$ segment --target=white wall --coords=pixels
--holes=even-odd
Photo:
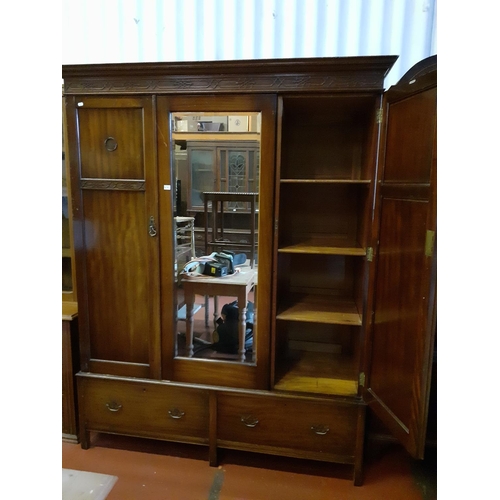
[[[63,35],[62,64],[126,62],[180,61],[342,56],[371,55],[398,55],[399,59],[386,80],[386,87],[396,83],[405,72],[420,60],[436,53],[436,0],[63,0]]]

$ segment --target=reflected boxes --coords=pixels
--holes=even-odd
[[[244,115],[239,116],[228,116],[228,132],[249,132],[249,121],[248,116]]]

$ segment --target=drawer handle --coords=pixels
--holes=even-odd
[[[185,414],[185,412],[176,408],[173,409],[168,411],[169,416],[173,419],[181,419]]]
[[[241,417],[241,422],[246,426],[252,428],[256,426],[259,422],[259,420],[255,417],[251,415],[245,415]]]
[[[330,430],[328,426],[321,425],[315,426],[317,425],[313,425],[312,427],[311,425],[311,429],[315,434],[320,435],[326,435],[329,431]]]
[[[110,402],[112,403],[106,403],[106,407],[107,407],[109,411],[114,412],[118,412],[122,407],[122,405],[115,402]]]

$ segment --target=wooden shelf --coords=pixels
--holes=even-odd
[[[358,391],[357,372],[352,358],[339,354],[329,354],[317,352],[292,351],[291,356],[281,362],[277,369],[277,375],[274,389],[306,393],[314,393],[344,396],[356,396]]]
[[[306,179],[304,178],[302,179],[286,178],[279,181],[282,183],[294,183],[294,184],[298,183],[319,184],[364,184],[362,185],[370,184],[371,181],[368,179],[360,179],[356,180],[350,179]]]
[[[176,132],[172,134],[172,139],[175,140],[200,141],[260,141],[260,134],[253,132]]]
[[[366,249],[362,247],[354,246],[347,247],[338,245],[338,241],[331,240],[327,239],[314,238],[306,240],[300,242],[284,246],[278,249],[278,252],[283,253],[308,254],[335,255],[358,256],[366,256]]]
[[[299,298],[283,310],[277,315],[277,319],[281,320],[305,322],[329,324],[337,324],[357,326],[362,326],[362,317],[358,311],[354,301],[349,300],[310,295],[306,295]]]
[[[78,304],[75,302],[66,301],[68,302],[63,301],[62,304],[62,320],[70,321],[74,319],[78,314]]]

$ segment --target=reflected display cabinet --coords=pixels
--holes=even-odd
[[[257,190],[259,182],[258,175],[258,155],[259,145],[257,141],[241,142],[205,142],[187,141],[187,156],[189,167],[187,211],[203,210],[202,192],[241,190],[245,192],[253,192]],[[246,207],[233,206],[234,211],[240,211]]]
[[[356,57],[207,62],[108,64],[63,66],[67,152],[70,159],[72,230],[79,309],[80,371],[77,376],[81,447],[89,448],[91,432],[124,434],[207,446],[209,465],[218,465],[218,449],[227,448],[352,465],[354,485],[362,484],[366,413],[372,411],[415,458],[423,458],[436,324],[436,56],[418,63],[397,84],[384,92],[383,82],[397,56]],[[250,226],[259,233],[256,262],[241,261],[226,275],[209,275],[216,266],[198,265],[180,274],[176,254],[178,218],[204,216],[203,193],[219,193],[241,200],[250,191],[258,200],[258,212]],[[230,214],[246,213],[247,207],[224,204],[224,227],[230,235],[247,231],[249,222]]]
[[[203,232],[206,225],[209,229],[210,240],[215,239],[212,235],[213,221],[211,217],[211,213],[204,210],[204,192],[258,192],[259,182],[259,140],[252,140],[244,141],[232,138],[234,134],[228,133],[223,135],[219,141],[186,140],[186,147],[188,168],[180,171],[181,191],[186,202],[186,215],[195,217],[195,237],[199,254],[203,254],[208,239]],[[226,203],[224,213],[218,217],[224,218],[223,225],[228,228],[225,232],[225,239],[236,243],[240,242],[249,244],[249,228],[251,224],[251,210],[250,203],[231,201]],[[194,134],[175,133],[176,138],[185,136],[197,138]]]

